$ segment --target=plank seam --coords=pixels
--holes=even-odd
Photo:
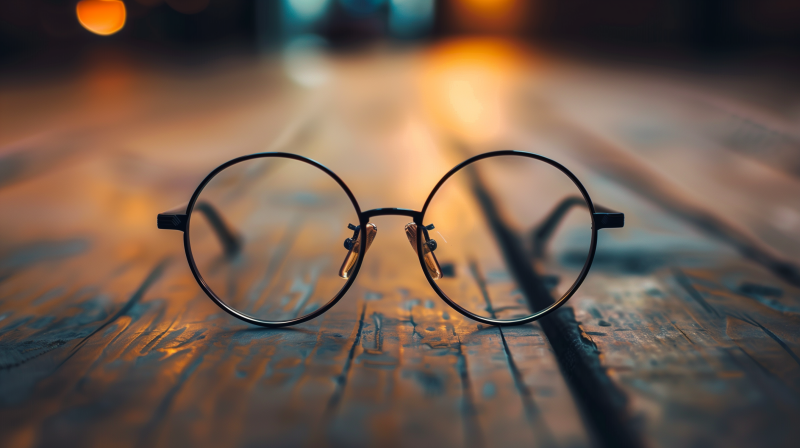
[[[611,380],[599,359],[599,351],[593,343],[587,340],[574,316],[573,308],[564,306],[539,321],[544,332],[552,347],[567,382],[574,394],[577,404],[593,438],[601,446],[621,448],[645,446],[627,407],[627,398]],[[477,174],[473,174],[471,181],[473,192],[484,213],[486,221],[493,232],[511,273],[533,309],[542,309],[555,302],[533,267],[516,233],[505,222],[492,197]]]
[[[353,343],[350,348],[349,352],[341,373],[336,379],[336,389],[330,399],[327,408],[328,412],[333,412],[340,402],[345,388],[347,384],[347,379],[354,357],[356,348],[360,341],[363,328],[366,309],[366,302],[362,307],[362,311],[359,320],[358,328]]]

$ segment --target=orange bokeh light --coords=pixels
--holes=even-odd
[[[93,33],[100,35],[111,35],[123,28],[126,20],[126,9],[124,3],[120,0],[82,0],[77,3],[76,9],[77,17],[82,26]]]

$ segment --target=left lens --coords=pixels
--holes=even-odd
[[[592,237],[591,216],[581,190],[565,172],[543,159],[516,154],[492,156],[474,161],[452,174],[431,197],[424,213],[418,249],[423,255],[423,265],[442,295],[475,316],[498,321],[523,319],[542,311],[555,301],[567,296],[582,276],[582,270],[589,257]]]
[[[342,245],[345,239],[354,235],[348,224],[358,225],[356,206],[347,193],[332,176],[315,166],[303,161],[284,157],[271,156],[245,160],[219,171],[202,189],[191,212],[188,229],[191,253],[197,271],[213,295],[229,307],[252,318],[269,323],[284,322],[304,317],[318,310],[337,296],[351,280],[340,277],[339,270],[349,251]]]

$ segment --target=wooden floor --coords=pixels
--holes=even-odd
[[[88,58],[85,70],[39,77],[8,76],[0,87],[0,307],[0,441],[7,447],[50,446],[561,446],[796,446],[800,431],[800,249],[800,89],[773,79],[664,72],[583,64],[496,42],[456,42],[422,50],[380,50],[334,56],[304,55],[302,70],[289,60],[233,58],[192,66],[140,64],[120,56]],[[287,329],[256,329],[227,315],[201,292],[186,264],[180,233],[156,230],[155,214],[187,200],[201,179],[219,163],[246,153],[277,150],[299,153],[322,162],[347,181],[363,209],[392,206],[418,210],[437,179],[469,153],[513,148],[551,156],[572,169],[597,201],[626,212],[626,229],[601,234],[595,264],[583,286],[561,311],[535,324],[499,329],[463,318],[439,299],[427,283],[402,231],[406,218],[375,217],[381,230],[355,283],[343,300],[320,318]],[[479,127],[462,119],[472,109],[482,117]]]

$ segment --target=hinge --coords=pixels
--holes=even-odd
[[[185,231],[186,229],[187,215],[183,214],[158,214],[157,219],[157,225],[159,229],[163,229]]]
[[[612,212],[614,213],[595,213],[593,214],[597,229],[610,228],[624,228],[624,213]]]

